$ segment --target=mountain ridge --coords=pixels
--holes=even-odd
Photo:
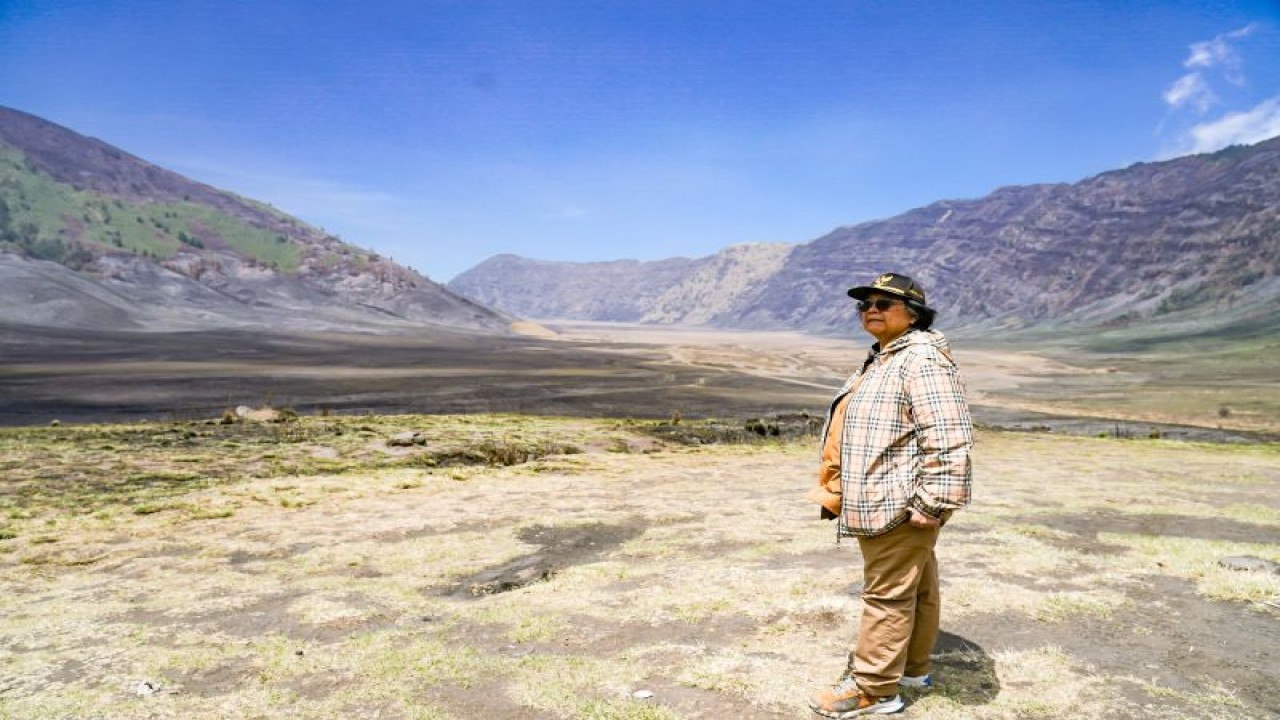
[[[1074,182],[1002,187],[979,199],[938,201],[891,217],[840,227],[811,241],[791,246],[776,268],[738,268],[759,281],[717,293],[704,290],[720,310],[699,317],[697,304],[682,309],[635,302],[629,319],[639,322],[695,322],[730,329],[796,329],[825,334],[844,331],[856,321],[844,290],[888,270],[912,274],[924,284],[947,326],[1012,330],[1052,326],[1107,327],[1126,324],[1196,322],[1263,323],[1280,330],[1270,310],[1280,294],[1280,190],[1280,137],[1249,146],[1235,146],[1213,153],[1132,165]],[[509,294],[522,292],[522,258],[507,257],[500,266],[484,262],[452,279],[448,286],[463,295],[481,293],[490,306],[509,310]],[[576,310],[590,305],[590,293],[607,290],[600,284],[579,289],[579,296],[543,294],[541,319],[605,320]],[[554,287],[555,270],[580,276],[587,264],[539,262],[543,288]],[[685,274],[711,264],[736,262],[725,255],[733,248],[704,258],[684,259]],[[647,265],[631,265],[632,282],[642,284]],[[691,281],[665,273],[661,281],[671,288]]]
[[[1133,165],[1074,182],[1001,187],[977,199],[941,200],[894,216],[837,228],[806,243],[736,244],[707,257],[568,263],[498,255],[442,284],[256,201],[183,177],[112,146],[18,110],[0,109],[0,322],[134,329],[189,329],[226,326],[264,329],[441,328],[507,333],[516,317],[699,325],[732,329],[787,329],[826,334],[846,331],[857,320],[843,290],[887,270],[910,273],[924,284],[944,326],[978,330],[1027,331],[1057,327],[1110,328],[1155,323],[1202,335],[1223,327],[1280,332],[1275,306],[1280,285],[1280,138],[1211,153]]]
[[[108,144],[22,111],[0,106],[0,285],[0,320],[20,324],[113,322],[122,328],[185,329],[222,326],[300,329],[431,327],[506,333],[513,318],[461,297],[425,276],[263,204],[179,175]]]

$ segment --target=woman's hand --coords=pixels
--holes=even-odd
[[[940,527],[941,523],[938,519],[929,516],[921,512],[914,508],[909,508],[908,524],[913,527],[924,529]]]

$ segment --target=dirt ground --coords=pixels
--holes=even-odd
[[[800,496],[811,477],[813,452],[808,443],[686,447],[665,445],[629,426],[551,420],[540,432],[608,437],[609,450],[552,456],[508,467],[407,468],[229,479],[158,506],[102,505],[91,512],[32,509],[10,523],[1,555],[0,717],[13,718],[653,718],[813,719],[803,698],[839,675],[856,628],[860,576],[856,544],[835,545],[833,531]],[[1230,555],[1280,560],[1280,450],[1273,446],[1208,445],[985,432],[978,439],[976,503],[945,528],[939,550],[944,592],[944,633],[936,652],[937,690],[907,693],[907,718],[1274,718],[1280,705],[1280,576],[1222,567]],[[3,448],[13,463],[38,443],[29,432]],[[498,418],[486,430],[515,432],[517,420]],[[174,446],[170,461],[182,463],[195,449]]]
[[[812,478],[813,442],[685,446],[653,436],[643,418],[748,417],[817,410],[865,349],[864,340],[579,324],[546,326],[517,338],[329,336],[7,334],[0,328],[0,426],[0,448],[0,718],[410,718],[436,720],[579,718],[626,720],[813,718],[803,698],[839,675],[856,628],[860,574],[856,544],[841,543],[800,496]],[[944,595],[944,631],[936,652],[937,689],[905,692],[908,719],[1060,718],[1280,718],[1280,574],[1224,566],[1232,556],[1280,563],[1280,444],[1196,443],[1100,434],[1087,424],[1078,433],[981,431],[977,448],[975,504],[946,527],[939,549]],[[1021,388],[1096,371],[1027,352],[966,349],[959,356],[974,401],[1015,416]],[[295,407],[299,422],[259,430],[215,421],[235,404]],[[423,445],[391,447],[394,434],[418,431]],[[100,430],[85,421],[129,420]]]

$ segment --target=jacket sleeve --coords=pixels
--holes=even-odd
[[[907,397],[914,420],[920,463],[914,494],[909,502],[911,506],[932,517],[944,519],[954,510],[969,504],[972,483],[971,450],[973,443],[972,423],[964,388],[955,365],[949,358],[939,353],[929,352],[914,360],[906,378]]]

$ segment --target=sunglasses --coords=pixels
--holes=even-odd
[[[857,302],[857,309],[859,313],[864,313],[874,308],[876,311],[884,312],[895,306],[902,303],[904,301],[885,298],[879,298],[875,300],[865,300]]]

